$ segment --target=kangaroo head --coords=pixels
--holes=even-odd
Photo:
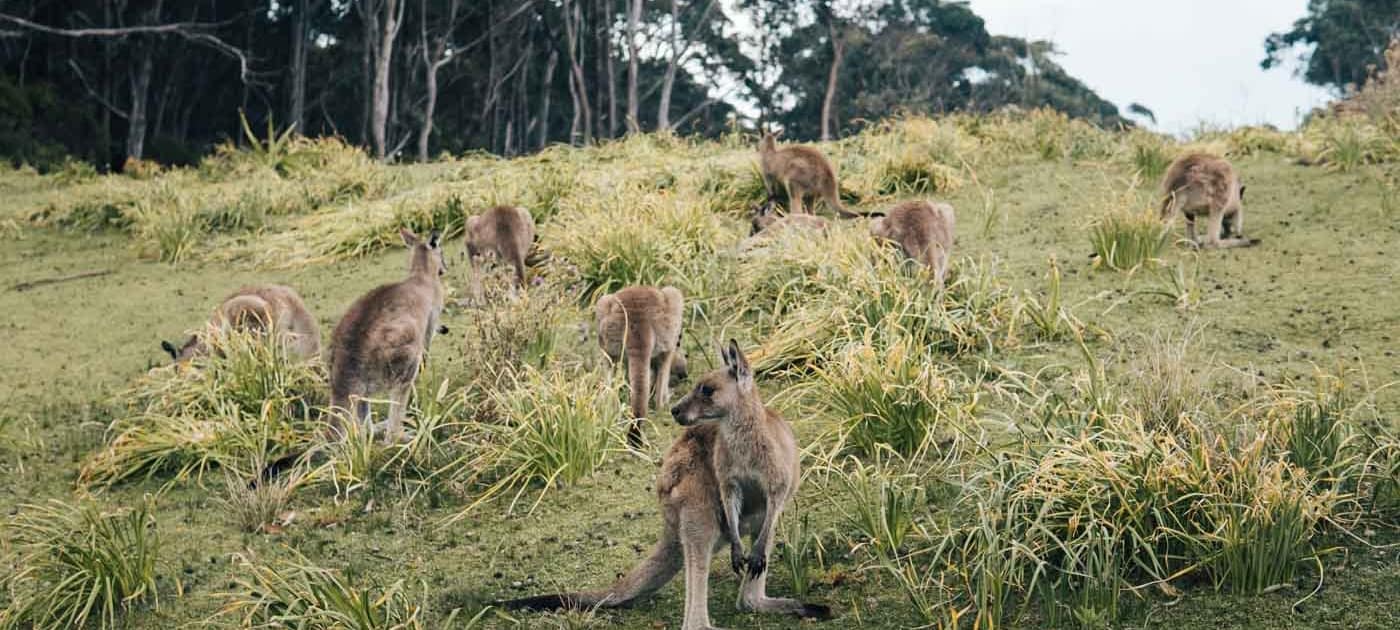
[[[774,203],[774,199],[771,195],[762,203],[751,208],[751,236],[756,234],[765,229],[777,221],[777,216],[772,213],[772,207]]]
[[[766,153],[773,152],[777,150],[776,136],[771,132],[765,131],[762,136],[759,148],[761,153]]]
[[[436,276],[446,275],[447,269],[440,241],[441,233],[434,229],[426,240],[421,239],[411,230],[407,228],[401,228],[400,235],[404,242],[410,249],[410,272],[417,272],[421,270]]]
[[[685,426],[721,421],[731,416],[744,405],[747,400],[754,395],[754,383],[752,371],[747,359],[739,349],[736,341],[732,339],[721,350],[724,366],[705,375],[688,394],[671,409],[671,414],[678,424]]]
[[[183,363],[197,356],[201,356],[207,353],[207,347],[199,339],[197,335],[191,335],[183,345],[178,348],[169,341],[161,340],[161,348],[170,355],[174,363]]]

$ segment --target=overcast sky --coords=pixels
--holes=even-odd
[[[1307,111],[1329,99],[1327,92],[1304,82],[1292,74],[1296,65],[1265,71],[1258,66],[1264,55],[1263,42],[1269,33],[1284,30],[1305,13],[1307,0],[970,0],[972,9],[986,20],[989,33],[1051,40],[1062,53],[1058,61],[1066,70],[1125,111],[1129,103],[1138,102],[1155,111],[1160,131],[1175,133],[1189,131],[1202,122],[1217,125],[1268,123],[1287,129],[1293,128]]]

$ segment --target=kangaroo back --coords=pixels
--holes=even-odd
[[[231,297],[220,306],[221,328],[243,330],[251,332],[264,332],[274,327],[276,323],[276,318],[271,304],[260,296],[253,294],[242,294]]]

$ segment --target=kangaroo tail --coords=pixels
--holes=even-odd
[[[885,216],[884,212],[877,211],[871,212],[858,212],[852,211],[845,207],[840,200],[839,189],[834,185],[823,194],[824,201],[833,208],[841,218],[845,218],[880,217]]]
[[[628,607],[636,601],[657,591],[674,577],[683,566],[683,555],[680,548],[678,534],[668,526],[661,541],[657,543],[647,558],[607,589],[598,591],[541,595],[498,602],[499,606],[510,609],[540,610],[573,609],[600,607]]]

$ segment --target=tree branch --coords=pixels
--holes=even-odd
[[[237,60],[240,67],[240,79],[245,83],[254,83],[247,55],[240,49],[205,31],[227,24],[229,22],[211,23],[189,22],[109,28],[93,28],[69,29],[50,26],[41,24],[8,14],[0,14],[0,22],[8,22],[23,28],[42,33],[64,37],[76,38],[95,37],[126,37],[136,35],[166,34],[179,36],[192,41],[203,44]]]

